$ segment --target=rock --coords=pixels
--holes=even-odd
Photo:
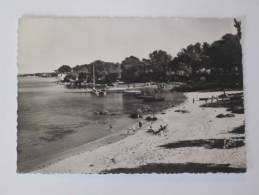
[[[189,111],[180,109],[174,111],[176,112],[180,112],[184,114],[185,113],[189,113]]]
[[[215,117],[220,118],[224,118],[224,114],[219,114]]]
[[[140,114],[136,113],[132,113],[131,115],[130,113],[130,118],[137,119],[138,118],[142,118],[142,116]]]
[[[156,121],[157,119],[157,117],[153,116],[154,117],[148,116],[144,119],[147,121]]]
[[[116,163],[116,160],[113,158],[110,159],[112,163]]]
[[[234,117],[236,115],[232,114],[226,114],[225,117]]]
[[[109,111],[105,110],[101,111],[95,111],[94,113],[97,115],[108,115],[109,113]]]
[[[223,118],[234,117],[236,115],[232,114],[219,114],[215,117],[219,118]]]

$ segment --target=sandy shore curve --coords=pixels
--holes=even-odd
[[[120,172],[124,173],[139,172],[195,172],[195,166],[199,172],[226,172],[237,169],[237,172],[244,172],[246,168],[246,156],[245,145],[240,145],[236,147],[224,148],[227,140],[237,140],[242,138],[245,134],[234,134],[230,132],[232,130],[243,125],[245,119],[244,114],[237,114],[233,117],[225,118],[216,118],[216,115],[230,113],[226,108],[220,108],[200,107],[205,101],[199,101],[199,98],[219,95],[221,92],[189,92],[184,94],[188,97],[184,103],[175,107],[167,109],[164,113],[157,114],[158,120],[151,125],[155,129],[162,125],[168,125],[165,131],[158,135],[145,132],[150,124],[145,124],[141,129],[121,140],[97,148],[91,151],[82,151],[80,154],[72,156],[52,164],[36,171],[33,173],[115,173]],[[176,112],[183,109],[188,112]]]

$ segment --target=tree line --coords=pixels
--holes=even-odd
[[[234,25],[236,29],[236,34],[231,34],[229,33],[222,36],[221,39],[217,40],[212,43],[203,42],[203,43],[198,42],[187,46],[187,47],[180,50],[174,58],[164,50],[156,50],[149,54],[147,59],[140,59],[134,56],[127,57],[120,63],[105,62],[100,60],[98,60],[86,65],[82,65],[72,68],[67,65],[61,66],[56,72],[70,72],[86,68],[90,74],[94,65],[95,69],[97,82],[104,82],[106,83],[113,82],[119,79],[127,83],[140,82],[160,82],[183,81],[187,83],[214,83],[218,85],[229,85],[229,87],[242,87],[243,85],[242,61],[241,36],[241,22],[234,19]],[[91,76],[87,79],[92,80]],[[80,73],[83,74],[84,70]],[[82,78],[86,78],[83,75]]]

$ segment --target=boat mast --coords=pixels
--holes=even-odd
[[[93,66],[93,87],[95,90],[95,76],[94,63]]]

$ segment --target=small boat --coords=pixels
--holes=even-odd
[[[99,90],[95,88],[93,88],[92,91],[92,93],[99,97],[102,97],[107,95],[107,92],[103,89]]]
[[[106,90],[105,89],[101,89],[100,91],[99,89],[99,96],[106,96],[107,94]]]

